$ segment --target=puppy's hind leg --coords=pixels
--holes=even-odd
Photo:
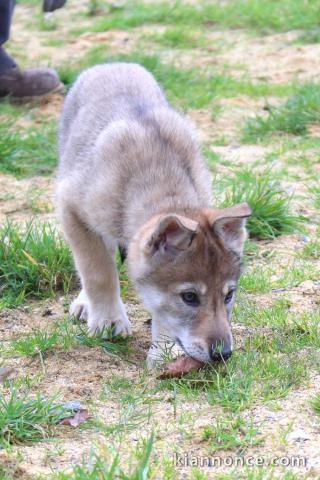
[[[65,207],[62,213],[62,220],[64,231],[71,246],[78,272],[81,280],[82,290],[77,298],[71,305],[70,313],[82,319],[87,319],[89,331],[93,334],[98,331],[102,331],[104,327],[113,327],[114,334],[121,334],[125,336],[131,333],[131,326],[126,314],[124,305],[120,297],[120,288],[115,259],[115,245],[110,241],[105,241],[102,237],[91,230],[79,218],[73,211]]]

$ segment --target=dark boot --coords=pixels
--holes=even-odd
[[[48,13],[48,12],[52,12],[57,9],[62,8],[65,4],[67,0],[43,0],[43,12]]]
[[[22,71],[16,66],[10,68],[0,75],[0,97],[10,96],[14,99],[24,99],[26,100],[47,95],[48,94],[62,90],[63,86],[57,74],[53,69],[47,68],[39,68],[29,69]]]
[[[18,66],[17,65],[13,58],[7,53],[5,49],[0,46],[0,76],[5,73],[10,69],[11,69]]]

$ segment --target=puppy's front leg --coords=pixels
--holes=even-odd
[[[114,334],[118,334],[127,335],[131,333],[131,327],[125,311],[125,308],[120,297],[120,288],[117,270],[115,260],[115,247],[109,242],[105,242],[101,237],[91,230],[72,212],[65,208],[62,217],[64,229],[72,249],[78,271],[80,275],[82,286],[82,290],[77,298],[71,306],[70,313],[78,317],[87,319],[89,331],[93,334],[97,331],[102,331],[104,327],[113,327]]]

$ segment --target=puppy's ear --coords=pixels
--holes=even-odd
[[[188,218],[178,215],[168,215],[161,218],[158,222],[152,234],[147,243],[146,247],[147,253],[152,254],[158,252],[174,254],[187,249],[190,246],[198,228],[198,223]]]
[[[245,225],[246,225],[246,219],[251,216],[252,212],[251,207],[246,203],[239,204],[223,209],[212,211],[210,218],[213,230],[223,241],[228,248],[240,255],[242,255],[244,243],[247,236]]]

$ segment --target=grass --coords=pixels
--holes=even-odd
[[[111,329],[105,329],[101,332],[96,333],[94,336],[89,335],[87,328],[82,326],[79,321],[77,328],[78,331],[75,336],[76,341],[81,344],[90,347],[101,347],[104,352],[110,355],[117,356],[121,355],[126,361],[130,362],[127,356],[130,352],[129,344],[130,340],[129,338],[124,338],[120,336],[113,336]]]
[[[273,267],[260,265],[256,267],[248,268],[246,272],[241,276],[239,283],[240,288],[247,293],[259,293],[261,294],[270,292],[273,290],[277,291],[286,290],[299,286],[303,282],[308,280],[315,281],[319,280],[320,271],[316,264],[311,261],[296,259],[290,262],[282,271]]]
[[[310,361],[309,355],[297,355],[297,352],[285,355],[275,351],[259,351],[247,343],[240,351],[236,351],[226,365],[215,365],[200,372],[192,373],[180,380],[163,380],[159,388],[163,389],[176,390],[177,394],[185,398],[196,399],[204,393],[209,404],[213,406],[221,406],[231,412],[238,412],[266,402],[282,399],[291,391],[308,380],[310,373],[308,366]]]
[[[313,201],[314,205],[316,208],[320,208],[320,186],[316,184],[314,184],[309,187],[309,191],[312,196]]]
[[[130,1],[115,6],[92,0],[90,8],[99,14],[90,20],[84,9],[71,13],[77,21],[57,36],[66,10],[53,16],[52,24],[39,24],[38,14],[33,20],[32,29],[57,28],[55,32],[40,35],[39,44],[55,50],[67,39],[74,39],[70,28],[97,30],[134,28],[143,24],[147,29],[133,31],[125,46],[115,32],[111,32],[112,42],[101,42],[110,35],[84,36],[79,45],[100,44],[83,55],[78,49],[71,61],[60,65],[59,72],[69,87],[83,68],[107,61],[122,60],[139,62],[152,72],[163,87],[171,103],[184,110],[205,109],[202,125],[200,112],[193,112],[209,139],[205,155],[214,174],[228,173],[216,186],[217,204],[223,206],[248,200],[255,212],[249,222],[250,239],[245,248],[246,270],[240,281],[238,296],[234,311],[235,352],[227,364],[215,364],[199,372],[192,372],[183,378],[160,381],[144,369],[144,358],[151,338],[146,331],[138,350],[132,351],[130,341],[111,337],[109,331],[90,337],[85,326],[65,316],[57,322],[50,316],[45,330],[22,328],[18,338],[8,334],[0,347],[1,367],[18,365],[18,378],[6,382],[0,393],[0,402],[9,401],[12,388],[17,393],[1,446],[22,445],[45,440],[42,446],[43,458],[36,459],[32,471],[66,468],[63,472],[46,474],[56,480],[154,479],[175,480],[182,472],[172,466],[172,451],[184,452],[197,450],[201,456],[207,452],[223,460],[232,456],[243,460],[250,454],[269,457],[283,449],[285,433],[273,434],[261,421],[267,411],[277,409],[280,417],[287,422],[284,406],[291,402],[297,389],[305,388],[307,408],[302,412],[300,403],[292,403],[292,408],[302,420],[319,419],[319,392],[309,391],[320,368],[319,312],[310,305],[316,298],[316,286],[319,279],[319,234],[314,232],[320,200],[317,178],[319,139],[307,134],[317,130],[319,107],[317,85],[271,84],[263,80],[252,81],[249,76],[233,76],[230,66],[221,64],[222,54],[226,60],[233,46],[225,28],[246,28],[235,35],[247,42],[258,41],[256,34],[304,28],[304,42],[316,41],[320,7],[315,2],[299,0],[269,1],[247,0],[154,3]],[[0,305],[13,307],[29,301],[28,311],[43,309],[41,299],[61,292],[73,295],[70,290],[76,283],[70,251],[53,227],[44,237],[40,223],[29,225],[11,225],[12,231],[4,235],[7,225],[0,228]],[[0,106],[2,118],[10,120],[0,130],[0,170],[21,177],[50,173],[56,164],[55,128],[41,107],[14,107],[5,103]],[[77,385],[68,385],[68,371],[59,371],[57,382],[68,396],[77,394],[81,400],[90,398],[90,411],[95,418],[74,431],[66,427],[67,439],[59,427],[58,444],[52,438],[57,432],[52,414],[58,415],[55,400],[45,409],[48,399],[39,393],[39,398],[28,392],[47,391],[51,369],[63,356],[73,363],[78,376]],[[259,105],[265,104],[263,99],[283,96],[280,106],[271,108],[252,122],[251,142],[271,142],[270,154],[261,162],[250,162],[246,168],[236,167],[234,158],[240,133],[231,136],[222,130],[231,109],[242,110],[239,99],[257,98]],[[270,480],[277,477],[290,480],[303,476],[303,469],[296,475],[278,466],[274,468],[225,468],[223,473],[189,468],[186,474],[191,480],[205,480],[213,474],[218,480]],[[15,463],[24,462],[19,472],[0,466],[0,479],[24,478],[31,468],[24,449],[14,448],[10,455],[20,454]],[[47,211],[45,192],[35,188],[26,194],[25,207],[34,215]],[[137,327],[139,333],[146,315],[140,308],[122,269],[121,290],[133,305],[129,312],[140,318]],[[102,362],[109,371],[100,382],[98,376],[89,380],[76,363],[81,356],[93,365]],[[214,122],[223,108],[223,116],[212,138],[205,122],[209,115]],[[301,181],[307,194],[293,193],[285,187]],[[0,195],[0,201],[14,200],[11,187]],[[228,146],[218,155],[209,150],[218,143]],[[91,443],[97,440],[105,443],[90,454]],[[27,67],[27,54],[17,52],[19,61]],[[197,59],[197,67],[184,61],[190,55]],[[307,280],[311,282],[296,293],[292,289]],[[304,224],[299,212],[309,216],[310,227]],[[288,240],[275,237],[302,231]],[[219,33],[218,43],[212,40],[212,29]],[[28,15],[28,8],[24,8],[20,28]],[[33,62],[44,64],[48,58],[38,57]],[[149,433],[154,427],[155,433],[151,448]],[[201,55],[207,59],[211,56],[214,61],[201,63]],[[256,127],[261,116],[266,125]],[[240,54],[236,67],[242,71]],[[108,13],[100,16],[100,5]],[[314,279],[315,290],[308,289]],[[0,425],[5,417],[0,410]],[[306,313],[293,313],[306,308]]]
[[[22,478],[24,479],[22,480],[33,480],[32,477],[27,474],[23,468],[20,468],[19,464],[15,459],[13,460],[9,459],[6,463],[4,460],[3,465],[0,465],[0,479],[3,480],[16,480]]]
[[[315,349],[316,352],[320,349],[319,326],[320,317],[319,312],[305,313],[293,315],[287,315],[286,319],[280,312],[278,318],[275,314],[268,325],[267,320],[271,316],[263,308],[260,316],[261,320],[259,326],[264,325],[268,328],[263,332],[257,332],[256,336],[245,339],[248,343],[248,348],[252,347],[260,351],[266,351],[278,353],[297,353],[306,347]]]
[[[269,112],[267,116],[257,116],[247,121],[243,131],[243,141],[250,143],[258,142],[275,134],[307,135],[308,131],[308,126],[314,123],[319,123],[320,119],[320,87],[316,84],[308,84],[299,88],[295,94],[289,97],[287,101],[278,107],[270,107]]]
[[[250,206],[252,210],[252,216],[248,219],[247,226],[249,232],[252,237],[263,239],[274,238],[282,234],[289,234],[301,229],[302,216],[296,215],[291,212],[291,197],[283,189],[271,170],[265,170],[261,172],[257,172],[247,167],[231,172],[231,175],[225,175],[215,186],[217,201],[221,207],[229,206],[238,203],[247,202]]]
[[[309,239],[305,244],[301,252],[298,252],[297,256],[300,258],[309,260],[312,259],[316,260],[320,259],[320,238],[315,238],[317,239]]]
[[[317,393],[312,399],[310,402],[311,405],[315,413],[320,417],[320,393]]]
[[[198,31],[192,31],[188,28],[182,27],[172,27],[166,29],[163,33],[155,33],[147,37],[147,38],[155,41],[164,47],[170,48],[187,49],[191,49],[198,48],[205,45],[205,40],[202,34]]]
[[[278,299],[271,307],[261,308],[256,302],[244,303],[239,300],[233,316],[235,321],[253,329],[253,333],[245,338],[242,347],[238,346],[230,360],[225,365],[217,364],[200,372],[192,373],[180,380],[167,380],[162,382],[161,388],[173,390],[183,397],[196,399],[204,392],[208,401],[213,407],[218,405],[232,412],[238,412],[263,403],[281,399],[294,389],[308,381],[311,374],[310,363],[315,370],[320,366],[319,312],[291,315],[288,309],[290,305],[285,299]]]
[[[320,29],[318,28],[313,28],[315,29],[306,30],[298,36],[298,38],[293,42],[296,44],[305,44],[307,45],[320,43]]]
[[[117,419],[111,423],[104,423],[104,419],[98,422],[98,427],[105,435],[121,435],[144,428],[152,422],[153,414],[153,404],[159,404],[163,400],[162,396],[156,395],[155,388],[151,384],[147,373],[144,371],[142,375],[140,374],[138,378],[130,379],[119,375],[113,374],[111,378],[106,380],[104,383],[100,398],[102,402],[111,401],[117,405],[116,409],[118,413]]]
[[[67,292],[75,282],[75,274],[70,251],[58,232],[49,224],[42,225],[31,222],[20,229],[17,224],[8,223],[1,227],[0,232],[0,288],[1,294],[0,307],[12,307],[22,304],[26,299],[35,298],[39,299],[54,296],[57,291]]]
[[[260,307],[256,302],[248,300],[246,297],[241,295],[234,307],[234,311],[233,313],[235,321],[244,325],[254,327],[274,327],[274,326],[282,328],[287,322],[288,318],[290,303],[283,298],[275,300],[272,304],[267,307]]]
[[[232,97],[244,94],[251,96],[267,95],[272,93],[276,95],[283,95],[288,93],[288,85],[283,86],[271,85],[263,82],[257,83],[252,82],[246,78],[240,79],[236,79],[232,77],[224,71],[199,71],[199,69],[187,69],[179,68],[175,65],[162,62],[160,56],[156,54],[149,55],[143,54],[137,51],[129,54],[114,55],[109,53],[104,46],[91,49],[80,61],[73,65],[67,64],[61,65],[58,69],[61,80],[68,86],[72,84],[80,72],[85,68],[101,63],[119,61],[123,61],[139,63],[152,73],[164,89],[168,97],[169,101],[183,108],[202,108],[208,106],[216,97]]]
[[[274,286],[276,288],[280,288],[289,289],[298,286],[305,281],[309,280],[314,281],[318,281],[320,273],[319,268],[315,262],[308,261],[295,260],[287,266],[280,277],[275,281]]]
[[[275,467],[264,468],[260,466],[254,466],[247,467],[240,471],[238,467],[234,468],[231,473],[216,474],[215,480],[273,480],[276,478],[283,480],[300,480],[301,476],[297,474],[292,471],[288,471],[288,467],[283,467],[279,472],[279,467],[278,465]],[[207,480],[207,477],[198,477],[194,480]]]
[[[97,421],[96,425],[100,431],[101,431],[107,436],[123,435],[144,428],[150,421],[152,415],[151,404],[152,402],[146,400],[139,395],[138,397],[127,400],[119,403],[119,415],[117,421],[105,424],[103,421]]]
[[[52,433],[54,425],[65,416],[65,410],[61,414],[56,396],[45,398],[40,394],[33,396],[30,395],[29,391],[23,392],[18,391],[15,387],[12,386],[8,394],[4,393],[0,396],[0,447],[6,447],[10,445],[28,444],[40,441],[49,437]]]
[[[87,327],[79,322],[71,321],[70,317],[64,318],[66,319],[55,322],[50,330],[35,329],[29,334],[11,342],[4,349],[3,354],[7,357],[17,356],[30,357],[34,357],[39,356],[42,364],[44,355],[53,351],[67,351],[72,347],[76,347],[80,344],[90,348],[100,347],[104,353],[111,356],[120,358],[127,362],[131,362],[128,356],[131,352],[130,345],[130,339],[119,336],[112,336],[112,332],[106,331],[97,333],[93,336],[89,335]]]
[[[58,342],[59,336],[57,332],[51,332],[38,330],[27,336],[11,342],[11,352],[18,354],[22,356],[36,356],[40,354],[43,354],[54,349]]]
[[[264,293],[270,292],[273,287],[273,285],[270,279],[272,272],[267,268],[263,268],[259,267],[254,267],[249,270],[249,269],[240,277],[239,284],[240,289],[250,294],[257,293],[263,294]]]
[[[136,450],[129,461],[127,460],[127,466],[125,470],[123,468],[120,453],[118,452],[111,454],[106,448],[100,455],[96,453],[92,453],[88,461],[74,467],[71,473],[66,474],[61,472],[53,476],[53,480],[111,480],[115,479],[128,480],[145,480],[154,478],[150,464],[154,440],[153,434],[135,449]]]
[[[160,24],[182,26],[189,25],[208,26],[215,25],[215,28],[245,28],[255,31],[266,32],[271,30],[284,31],[293,29],[318,28],[319,5],[311,0],[306,3],[301,0],[285,0],[280,3],[275,0],[264,2],[257,0],[244,1],[232,0],[225,3],[214,1],[207,1],[200,4],[187,4],[181,1],[169,2],[161,2],[154,4],[133,1],[127,2],[124,8],[109,13],[107,17],[98,20],[94,26],[94,31],[105,31],[112,28],[129,29],[145,24]],[[303,16],[301,13],[303,8]]]
[[[274,300],[273,304],[267,307],[261,307],[255,302],[239,301],[234,310],[234,318],[237,323],[253,328],[258,329],[254,335],[247,337],[244,341],[244,346],[246,351],[250,351],[250,349],[264,353],[285,354],[300,353],[302,349],[311,348],[316,352],[320,349],[319,328],[320,317],[317,311],[309,313],[294,314],[290,312],[290,302],[282,298]]]
[[[135,393],[135,384],[131,379],[120,376],[113,374],[111,378],[107,379],[104,384],[102,393],[101,394],[101,400],[103,401],[111,398],[117,401],[126,393],[128,396],[131,392]]]
[[[35,175],[48,175],[52,173],[56,166],[57,161],[56,140],[56,128],[55,124],[24,128],[18,127],[14,121],[0,123],[0,171],[4,173],[15,175],[17,178],[34,176]]]
[[[211,454],[221,450],[237,450],[237,455],[241,455],[250,447],[258,445],[262,442],[262,438],[257,438],[258,428],[254,426],[252,422],[246,422],[241,416],[234,416],[232,417],[224,416],[224,418],[214,420],[213,425],[209,424],[203,429],[202,438],[208,445]]]
[[[248,350],[242,355],[238,355],[238,361],[236,366],[234,359],[230,367],[228,363],[228,372],[225,376],[217,373],[216,380],[207,390],[207,396],[208,400],[211,405],[219,404],[227,408],[232,411],[238,411],[256,404],[285,397],[291,390],[299,385],[308,378],[308,374],[305,370],[306,367],[301,360],[294,355],[282,357],[273,353],[275,352],[268,353]],[[255,365],[250,365],[252,361]]]

